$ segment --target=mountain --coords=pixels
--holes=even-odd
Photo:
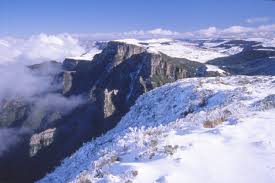
[[[275,55],[275,48],[273,47],[254,46],[252,47],[245,48],[242,52],[228,57],[218,58],[208,61],[207,63],[214,65],[215,65],[232,74],[253,75],[274,75],[275,73],[275,61],[274,63]]]
[[[61,160],[70,155],[84,143],[103,134],[115,126],[122,116],[126,114],[139,96],[145,92],[149,91],[166,83],[173,82],[179,79],[192,77],[215,76],[222,75],[216,71],[207,71],[207,67],[202,63],[192,61],[182,58],[174,58],[159,52],[152,52],[144,47],[117,41],[111,41],[107,45],[103,45],[102,53],[94,55],[92,60],[88,61],[84,59],[68,58],[61,64],[54,61],[30,66],[28,68],[30,72],[38,77],[46,77],[53,87],[45,92],[37,93],[29,99],[21,97],[2,102],[0,115],[3,120],[1,123],[1,128],[23,129],[27,131],[20,138],[20,142],[11,148],[0,157],[0,169],[2,173],[0,176],[0,180],[15,182],[20,181],[30,182],[40,178],[47,172],[52,170],[53,167],[59,164]],[[33,166],[38,167],[32,171],[27,171]],[[11,176],[14,174],[18,175],[15,177]]]
[[[146,93],[137,99],[136,103],[131,109],[121,120],[116,127],[100,137],[86,144],[70,157],[66,158],[60,167],[38,182],[44,183],[49,182],[177,182],[182,179],[190,182],[251,182],[255,180],[260,180],[264,182],[271,182],[275,181],[274,162],[275,138],[274,134],[275,126],[275,77],[267,76],[232,76],[230,77],[200,78],[184,79],[158,88]],[[248,176],[246,172],[253,172]]]
[[[105,42],[94,42],[86,41],[82,43],[87,53],[79,56],[66,58],[62,63],[52,61],[29,66],[24,70],[37,86],[34,93],[20,96],[20,92],[16,97],[0,99],[0,130],[4,131],[4,136],[12,136],[14,140],[4,144],[9,148],[0,149],[0,182],[32,182],[41,178],[60,164],[62,160],[73,153],[85,143],[90,141],[109,132],[112,128],[119,129],[117,125],[124,115],[129,112],[131,107],[137,103],[140,96],[163,85],[187,78],[215,77],[218,83],[221,77],[238,74],[249,75],[274,75],[272,67],[273,47],[266,47],[262,42],[241,40],[181,40],[163,39],[141,40],[128,39]],[[170,110],[176,108],[176,104],[164,110],[159,107],[161,113],[155,114],[151,113],[152,106],[147,109],[146,115],[158,116],[159,125],[171,114],[163,116]],[[183,109],[180,113],[172,114],[173,120],[180,119],[197,110],[196,106],[187,110]],[[170,101],[162,100],[163,96],[170,97],[164,94],[159,96],[159,102],[163,101],[163,105],[168,105]],[[253,77],[246,77],[239,82],[254,82]],[[205,99],[197,100],[199,107],[203,107]],[[201,79],[194,79],[187,82],[197,82]],[[210,85],[215,85],[215,82],[211,80]],[[64,178],[69,179],[67,173]],[[59,180],[55,176],[53,181]],[[258,64],[259,59],[264,60]],[[259,78],[266,80],[263,76]],[[210,122],[209,126],[214,125]]]

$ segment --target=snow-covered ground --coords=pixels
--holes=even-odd
[[[245,40],[252,41],[256,41],[260,42],[261,45],[265,47],[275,47],[275,38],[269,38],[271,39],[263,38],[250,38]]]
[[[268,183],[275,182],[275,77],[261,77],[233,76],[235,77],[200,78],[186,79],[162,86],[139,97],[135,104],[114,129],[102,136],[86,144],[70,157],[64,160],[63,164],[52,173],[38,182],[138,182],[142,183],[153,182],[162,183],[166,182],[211,183],[253,183],[263,182]]]
[[[80,56],[68,57],[66,58],[70,59],[79,60],[84,60],[91,61],[95,55],[100,53],[102,50],[99,49],[95,46],[91,48],[85,53]]]
[[[221,74],[226,74],[226,71],[225,71],[221,69],[217,66],[208,64],[206,64],[207,70],[208,71],[219,72]]]
[[[134,39],[130,39],[116,40],[117,41],[135,45],[142,46],[148,48],[148,51],[154,52],[161,52],[168,55],[168,56],[181,58],[185,58],[193,61],[197,61],[203,63],[204,63],[210,60],[220,57],[224,57],[232,55],[238,53],[242,51],[242,48],[236,46],[228,49],[215,47],[218,45],[224,43],[222,42],[213,44],[207,43],[205,43],[204,47],[201,47],[197,44],[193,42],[180,40],[166,39],[161,39],[139,40]]]

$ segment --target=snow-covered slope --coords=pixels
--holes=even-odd
[[[80,56],[70,57],[66,57],[69,59],[80,60],[84,60],[91,61],[95,55],[101,53],[99,52],[103,51],[95,47],[91,49],[85,53]]]
[[[210,41],[209,42],[205,41],[204,45],[199,45],[199,43],[194,41],[175,40],[171,39],[156,39],[144,40],[128,39],[124,39],[122,40],[117,40],[115,41],[124,42],[130,44],[134,44],[140,46],[142,46],[148,48],[148,51],[155,52],[161,52],[167,54],[168,56],[181,58],[185,58],[193,61],[197,61],[203,63],[207,62],[208,61],[219,57],[223,57],[231,55],[238,53],[242,51],[242,48],[235,46],[227,49],[223,48],[218,48],[217,46],[225,42],[226,41],[216,42],[215,43],[215,44]]]
[[[112,131],[86,144],[70,157],[64,160],[63,164],[52,173],[38,182],[139,182],[143,183],[150,182],[179,182],[198,183],[205,182],[214,183],[275,182],[275,77],[256,77],[234,76],[236,77],[212,78],[198,78],[181,80],[172,84],[168,84],[147,93],[140,97],[130,111]]]
[[[81,44],[81,45],[85,51],[85,53],[83,53],[83,54],[79,56],[67,57],[69,59],[80,60],[84,60],[91,61],[95,55],[100,53],[102,50],[102,49],[98,44],[102,42],[88,41],[83,41],[82,39]]]
[[[251,41],[257,41],[261,43],[259,44],[265,47],[275,47],[275,38],[265,39],[267,38],[250,38],[246,40]]]

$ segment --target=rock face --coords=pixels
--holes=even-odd
[[[11,101],[4,100],[0,102],[0,127],[9,127],[16,126],[16,124],[26,119],[29,111],[29,105],[25,102],[19,99],[17,100],[9,100]]]
[[[72,84],[73,76],[75,72],[76,71],[64,71],[63,75],[62,79],[63,77],[63,87],[62,94],[66,95],[71,89],[72,88]]]
[[[42,108],[38,108],[32,103],[20,103],[17,101],[7,101],[2,104],[0,113],[1,127],[9,127],[13,125],[20,128],[24,127],[32,129],[32,133],[26,136],[19,145],[4,156],[0,158],[0,172],[4,172],[0,175],[0,181],[9,182],[32,182],[43,176],[60,163],[60,161],[72,153],[85,142],[104,133],[115,126],[124,114],[129,111],[130,107],[134,104],[137,98],[144,93],[164,84],[189,77],[215,76],[219,74],[208,72],[204,64],[183,59],[177,58],[173,58],[161,53],[153,53],[149,52],[143,47],[117,42],[109,42],[100,54],[96,55],[92,61],[85,61],[65,60],[62,65],[54,62],[51,64],[41,64],[28,67],[35,72],[44,74],[52,78],[53,82],[63,86],[51,91],[54,95],[60,95],[68,99],[76,95],[80,95],[85,98],[85,102],[76,106],[72,111],[65,113],[60,109],[50,107],[46,109]],[[52,73],[52,66],[60,68]],[[32,171],[27,171],[32,167],[38,167]],[[41,94],[43,98],[47,94]],[[18,173],[19,167],[21,171]],[[18,175],[15,177],[11,175]]]
[[[30,140],[30,155],[31,157],[36,155],[38,151],[44,147],[46,147],[50,145],[54,140],[54,137],[56,129],[55,128],[51,129],[48,129],[38,134],[33,134]]]
[[[116,94],[117,96],[118,90],[113,90],[109,92],[108,89],[105,89],[104,94],[104,118],[110,117],[116,110],[116,108],[112,101],[112,98],[115,97]]]

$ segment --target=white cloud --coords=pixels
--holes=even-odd
[[[149,34],[156,35],[171,36],[179,35],[179,33],[178,32],[174,32],[172,31],[159,28],[155,29],[147,31]]]
[[[79,41],[68,34],[51,35],[43,34],[43,33],[38,35],[34,35],[29,38],[25,39],[11,38],[6,38],[0,39],[0,64],[11,62],[19,62],[28,64],[33,63],[39,63],[39,62],[52,60],[61,61],[67,56],[78,56],[84,52],[84,49],[79,45]]]
[[[162,38],[189,38],[193,39],[208,38],[271,38],[275,37],[275,24],[267,24],[269,25],[250,26],[245,26],[235,25],[225,28],[221,28],[213,26],[203,29],[195,31],[189,32],[177,32],[166,29],[159,28],[151,30],[136,30],[127,32],[117,33],[105,33],[83,34],[74,34],[73,36],[77,37],[81,39],[104,40],[127,39],[139,39]]]
[[[85,34],[62,34],[52,35],[42,34],[30,36],[29,38],[24,39],[9,37],[0,38],[0,65],[5,63],[18,62],[27,65],[44,61],[54,60],[61,61],[66,57],[74,57],[79,56],[85,52],[85,48],[81,44],[83,40],[110,40],[132,38],[139,39],[162,38],[192,38],[190,39],[204,38],[275,38],[275,24],[267,24],[269,25],[249,26],[244,26],[236,25],[224,28],[221,28],[213,26],[203,29],[191,32],[178,32],[160,28],[149,30],[137,30],[126,32],[95,33]]]
[[[247,33],[251,31],[253,31],[253,29],[251,28],[239,26],[232,26],[230,27],[225,29],[221,32],[228,34],[234,34]]]
[[[84,40],[88,38],[88,39],[95,40],[110,40],[123,39],[128,38],[128,39],[132,38],[139,39],[146,39],[158,37],[169,37],[174,38],[178,37],[182,35],[182,33],[177,32],[166,29],[158,28],[150,30],[136,30],[125,32],[115,32],[103,33],[99,33],[79,34],[73,34],[74,37],[77,37]]]
[[[192,38],[270,38],[268,39],[273,38],[275,37],[275,24],[272,24],[268,25],[263,25],[255,27],[250,27],[240,26],[238,25],[232,26],[222,29],[215,27],[211,27],[194,32]]]
[[[0,150],[0,156],[4,153],[11,147],[13,146],[20,141],[22,135],[28,132],[27,131],[26,129],[4,128],[0,128],[0,145],[1,143]]]
[[[265,23],[269,21],[271,19],[268,17],[253,17],[255,18],[250,18],[245,21],[245,22],[250,24],[259,23]]]
[[[219,30],[215,27],[210,27],[206,29],[202,29],[196,32],[201,36],[206,37],[211,37],[215,35],[218,31]]]
[[[66,98],[58,94],[54,94],[45,96],[45,94],[58,90],[62,88],[62,83],[52,83],[53,78],[51,74],[56,74],[61,72],[61,68],[55,65],[54,66],[49,64],[46,69],[38,72],[34,72],[27,68],[26,65],[30,65],[35,63],[39,63],[52,60],[61,61],[68,56],[80,56],[85,50],[80,45],[79,40],[68,34],[51,35],[44,34],[34,35],[28,38],[24,39],[8,37],[0,38],[0,71],[1,75],[0,84],[0,104],[4,99],[8,101],[15,99],[19,99],[23,101],[31,102],[41,108],[46,105],[53,104],[58,107],[59,111],[65,113],[83,101],[81,98]],[[55,109],[52,107],[43,107],[46,109]]]

